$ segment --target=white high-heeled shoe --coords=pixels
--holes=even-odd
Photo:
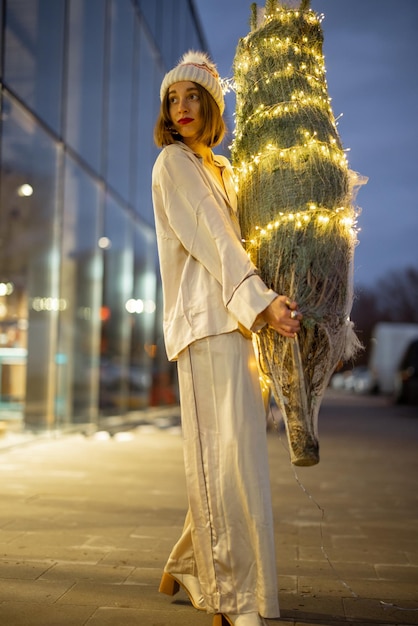
[[[212,626],[267,626],[266,622],[259,614],[255,612],[239,614],[223,614],[219,613],[214,615]]]
[[[201,590],[198,578],[190,574],[170,573],[164,571],[159,588],[159,592],[172,596],[176,594],[179,590],[181,586],[187,594],[194,608],[201,610],[206,610],[205,602]]]

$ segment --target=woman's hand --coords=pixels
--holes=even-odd
[[[287,296],[281,295],[276,298],[270,304],[259,316],[270,326],[282,335],[286,337],[294,338],[300,330],[300,321],[303,317],[301,313],[297,311],[297,303],[290,300]]]

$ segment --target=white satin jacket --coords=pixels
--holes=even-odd
[[[226,157],[214,156],[216,162],[221,165],[225,190],[203,163],[202,159],[181,141],[163,148],[153,167],[152,189],[164,303],[164,313],[163,320],[166,349],[169,360],[176,360],[180,352],[194,341],[208,336],[231,332],[242,327],[249,330],[258,330],[257,317],[278,295],[266,287],[242,246],[239,226],[236,213],[237,205],[231,167]]]

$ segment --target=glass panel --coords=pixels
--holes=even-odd
[[[97,415],[99,366],[98,361],[100,338],[100,317],[102,266],[101,254],[98,245],[99,203],[99,186],[68,156],[65,165],[63,232],[61,276],[61,297],[66,306],[60,315],[59,334],[59,347],[57,355],[57,380],[56,411],[57,419],[61,424],[68,421],[83,422],[94,420]]]
[[[152,169],[157,153],[157,149],[153,140],[154,125],[159,109],[159,91],[152,86],[160,83],[162,79],[160,72],[156,75],[156,68],[153,56],[146,37],[141,28],[139,40],[139,91],[138,108],[136,113],[137,123],[137,135],[135,143],[136,161],[136,173],[134,177],[135,205],[137,211],[148,223],[153,224],[153,214],[151,190],[151,177]]]
[[[107,157],[107,179],[109,183],[126,201],[130,201],[131,161],[131,137],[133,86],[133,37],[135,16],[130,0],[112,0],[111,7],[111,41],[109,93],[108,142]]]
[[[186,0],[182,0],[177,6],[178,20],[177,18],[176,32],[173,38],[173,46],[172,50],[173,56],[170,66],[178,61],[187,50],[194,47],[200,49],[200,46],[192,46],[187,43],[190,39],[190,34],[188,30],[188,17],[190,14],[189,2]]]
[[[199,49],[197,50],[205,49],[204,43],[201,39],[199,34],[194,16],[190,10],[187,11],[186,22],[187,26],[186,30],[187,36],[187,49]]]
[[[0,0],[0,50],[3,50],[3,0]],[[3,71],[3,64],[1,61],[0,66],[0,79]]]
[[[173,40],[178,38],[177,31],[177,25],[179,17],[179,11],[181,7],[181,3],[173,2],[169,0],[163,0],[162,5],[161,17],[158,23],[158,41],[164,62],[167,68],[170,68],[176,64],[178,60],[174,55],[174,49]]]
[[[178,404],[179,400],[179,394],[176,364],[167,360],[165,345],[163,334],[163,298],[161,282],[158,280],[156,294],[156,314],[153,351],[154,353],[152,383],[152,387],[150,395],[150,404],[153,406],[165,404]],[[157,267],[157,259],[155,263]]]
[[[101,162],[101,150],[103,95],[104,47],[105,17],[106,3],[101,0],[72,0],[69,6],[68,76],[65,139],[87,162],[94,169],[99,173]]]
[[[134,241],[134,284],[132,297],[127,304],[127,309],[131,316],[131,326],[129,388],[129,408],[143,408],[148,405],[150,399],[149,395],[151,386],[152,364],[155,358],[156,348],[154,344],[155,314],[156,308],[156,274],[153,261],[155,244],[154,236],[141,231],[137,225],[135,230]]]
[[[3,122],[0,207],[0,283],[7,285],[9,292],[1,298],[0,308],[1,348],[18,350],[5,356],[9,358],[19,357],[15,364],[21,367],[10,373],[10,394],[6,392],[6,397],[21,402],[26,398],[25,416],[26,422],[34,427],[51,426],[53,422],[54,366],[57,312],[65,306],[58,293],[59,255],[57,245],[57,181],[58,147],[29,116],[11,99],[4,96],[3,105]],[[2,382],[2,398],[5,392]]]
[[[149,1],[151,0],[139,0],[139,6],[146,23],[154,38],[156,37],[157,19],[158,10],[159,6],[159,0]]]
[[[4,79],[6,84],[41,118],[58,134],[60,134],[61,122],[62,68],[63,62],[64,18],[65,0],[15,0],[6,3],[5,40],[5,60]]]
[[[132,274],[133,260],[132,226],[127,214],[110,196],[106,201],[105,212],[104,237],[102,244],[104,251],[103,301],[101,314],[102,322],[101,336],[100,409],[103,414],[122,414],[128,409],[130,335],[130,317],[126,307],[127,302],[132,296],[133,278]]]

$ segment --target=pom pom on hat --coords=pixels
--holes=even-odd
[[[221,85],[220,78],[215,65],[210,59],[208,55],[202,52],[190,50],[183,55],[178,65],[166,74],[162,82],[160,90],[160,99],[163,100],[169,87],[176,82],[189,81],[197,83],[206,89],[214,99],[220,110],[220,113],[223,114],[225,107],[223,92]]]

